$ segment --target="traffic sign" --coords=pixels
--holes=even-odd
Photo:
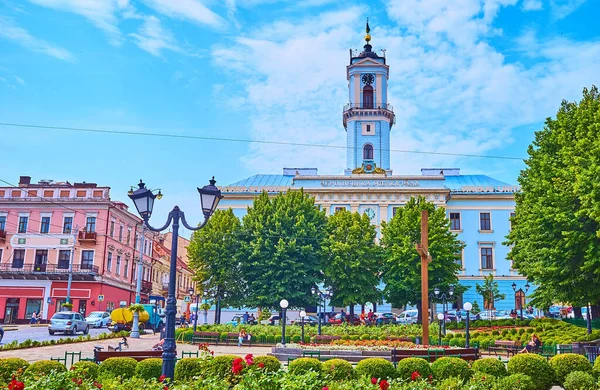
[[[104,295],[98,295],[98,300],[99,302],[103,302],[104,300]]]
[[[184,301],[185,303],[189,303],[190,301],[190,297],[188,296],[184,296]]]

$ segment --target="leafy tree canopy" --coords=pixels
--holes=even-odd
[[[546,307],[555,302],[568,302],[579,305],[600,302],[600,260],[600,160],[600,96],[596,87],[583,91],[583,99],[578,103],[563,101],[555,119],[548,118],[543,130],[536,132],[534,142],[528,149],[529,158],[525,162],[527,166],[520,174],[521,193],[516,195],[516,216],[512,221],[512,228],[506,243],[512,247],[509,257],[513,260],[513,267],[539,286],[533,295],[533,304]]]
[[[432,260],[429,264],[429,285],[432,291],[436,285],[443,291],[454,285],[457,294],[463,291],[457,284],[458,280],[457,276],[460,266],[456,259],[464,246],[454,233],[450,232],[450,223],[443,208],[435,208],[434,204],[426,201],[424,197],[412,198],[405,206],[398,209],[395,216],[388,222],[382,222],[382,233],[381,244],[386,252],[386,258],[383,269],[383,280],[386,285],[384,292],[385,299],[396,307],[400,307],[408,304],[419,305],[421,301],[421,259],[414,245],[420,242],[421,226],[421,210],[429,210],[429,250]]]
[[[243,218],[242,241],[242,271],[247,284],[247,289],[244,301],[247,306],[264,307],[279,309],[280,299],[287,299],[291,307],[303,307],[315,304],[315,299],[311,293],[311,288],[321,282],[322,253],[321,242],[326,222],[325,212],[315,205],[314,198],[306,195],[301,189],[270,197],[266,192],[256,197],[252,206],[248,208],[248,214]]]
[[[341,210],[329,217],[323,242],[324,264],[324,277],[325,285],[331,287],[333,292],[332,304],[336,306],[347,306],[361,303],[381,301],[382,292],[377,289],[380,279],[380,273],[382,258],[382,251],[375,241],[377,232],[375,226],[371,224],[368,216],[364,214],[352,213],[346,210]]]

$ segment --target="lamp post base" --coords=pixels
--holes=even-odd
[[[138,312],[134,312],[133,317],[132,332],[131,330],[130,337],[133,338],[140,338],[139,327],[139,314]]]

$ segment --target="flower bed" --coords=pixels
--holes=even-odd
[[[16,340],[12,342],[0,346],[0,351],[5,351],[38,347],[85,342],[89,341],[102,340],[125,337],[129,337],[129,332],[125,331],[123,331],[116,333],[103,333],[97,336],[93,337],[90,335],[71,338],[72,337],[40,341],[36,341],[29,339],[19,343]]]

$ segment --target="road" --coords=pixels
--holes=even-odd
[[[3,344],[9,343],[15,340],[22,342],[28,339],[36,341],[55,340],[60,338],[75,337],[82,335],[81,331],[74,336],[62,334],[63,333],[56,333],[52,337],[48,332],[48,328],[44,326],[19,325],[17,331],[6,331],[0,345]],[[89,333],[92,337],[104,333],[111,332],[106,328],[95,329],[91,327]]]

